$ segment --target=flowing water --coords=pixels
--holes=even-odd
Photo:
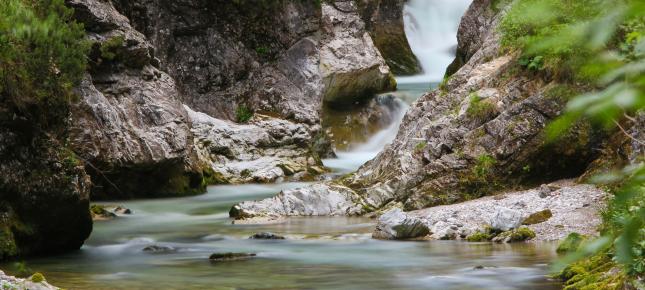
[[[209,187],[207,193],[201,196],[156,200],[116,201],[108,204],[119,204],[131,209],[135,214],[120,216],[114,220],[95,222],[94,231],[82,249],[76,252],[50,257],[26,260],[27,267],[45,274],[49,282],[68,289],[442,289],[558,289],[558,284],[546,279],[547,264],[554,259],[554,244],[525,244],[505,245],[441,241],[383,241],[370,239],[375,220],[361,217],[325,217],[291,218],[283,223],[264,225],[235,225],[228,217],[228,211],[232,205],[240,201],[269,197],[282,190],[306,185],[306,183],[283,183],[262,185],[226,185]],[[393,124],[350,152],[340,153],[338,159],[325,160],[325,164],[341,172],[352,171],[372,157],[395,136],[404,108]],[[212,263],[207,258],[214,252],[238,252],[257,253],[257,258],[244,261]],[[396,95],[409,100],[417,98],[429,84],[405,85]],[[248,236],[264,230],[286,236],[286,240],[248,240]],[[169,247],[170,251],[159,253],[144,252],[144,247],[152,246]],[[11,264],[4,264],[0,268],[11,273],[14,268]]]
[[[461,17],[472,0],[409,0],[404,7],[404,27],[410,46],[420,63],[423,70],[423,75],[408,77],[403,77],[396,79],[400,83],[438,82],[442,80],[447,66],[454,60],[457,43],[456,35]]]
[[[504,245],[442,241],[383,241],[370,239],[375,220],[359,217],[325,217],[291,218],[282,223],[266,225],[235,225],[228,217],[229,208],[238,201],[266,198],[282,190],[306,185],[306,183],[282,183],[262,185],[229,185],[209,187],[207,193],[201,196],[156,200],[118,201],[109,204],[119,204],[131,209],[133,214],[120,216],[114,220],[96,222],[91,236],[80,251],[51,257],[28,259],[25,264],[35,271],[42,272],[52,284],[69,289],[442,289],[559,289],[559,284],[546,279],[547,264],[555,258],[554,245],[545,243]],[[425,74],[419,77],[399,78],[399,91],[392,93],[400,100],[391,113],[395,117],[390,125],[347,152],[338,152],[339,158],[323,161],[338,174],[351,172],[373,157],[394,138],[408,104],[433,87],[452,57],[450,50],[456,33],[456,24],[467,3],[460,0],[411,0],[406,7],[406,26],[412,47],[422,62]],[[212,263],[207,258],[214,252],[237,252],[256,253],[258,257],[243,261]],[[266,231],[286,236],[285,240],[253,240],[247,238],[252,234]],[[153,245],[167,248],[166,252],[151,253],[142,250]],[[15,267],[8,262],[0,267],[11,274]]]

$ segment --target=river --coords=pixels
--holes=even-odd
[[[227,214],[232,205],[243,200],[260,199],[274,195],[281,190],[302,186],[307,183],[281,183],[275,184],[225,185],[208,187],[208,192],[201,196],[152,200],[120,201],[105,203],[122,205],[132,210],[133,214],[120,216],[114,220],[95,222],[93,233],[80,251],[50,257],[27,259],[24,263],[34,271],[42,272],[51,284],[70,289],[444,289],[560,289],[559,284],[546,278],[549,263],[556,258],[553,243],[498,244],[449,241],[385,241],[370,239],[376,221],[361,217],[324,217],[290,218],[283,223],[267,225],[235,225]],[[374,157],[395,136],[400,122],[409,104],[440,81],[443,71],[454,55],[455,38],[458,21],[469,1],[411,0],[406,7],[406,29],[412,49],[421,61],[425,73],[415,77],[398,78],[399,90],[393,93],[403,105],[398,106],[392,123],[349,151],[338,153],[338,158],[323,161],[338,174],[350,172]],[[207,258],[214,252],[237,252],[256,253],[257,257],[243,261],[212,263]],[[286,236],[285,240],[254,240],[247,237],[258,232],[272,232]],[[144,252],[144,248],[153,245],[167,248],[171,251],[159,253]],[[8,262],[0,267],[11,274],[16,267]]]
[[[383,241],[370,239],[375,220],[359,217],[326,217],[292,218],[283,223],[270,225],[234,225],[228,217],[228,210],[239,201],[269,197],[284,189],[302,186],[307,183],[282,183],[278,184],[225,185],[209,187],[206,194],[192,197],[150,200],[118,201],[103,203],[123,205],[133,211],[133,215],[124,215],[110,221],[97,221],[91,236],[80,251],[44,258],[27,259],[25,264],[34,271],[42,272],[52,284],[68,289],[442,289],[558,289],[558,284],[546,279],[547,264],[555,258],[553,244],[520,244],[506,245],[444,241]],[[368,142],[350,152],[340,152],[338,159],[325,160],[326,165],[341,173],[352,171],[378,153],[379,149],[392,139],[397,131],[399,120],[370,138]],[[257,257],[251,260],[211,264],[207,257],[214,252],[241,252],[256,253]],[[404,84],[396,94],[409,101],[420,95],[429,84]],[[252,234],[266,231],[286,236],[285,240],[272,241],[247,239]],[[168,253],[150,253],[142,250],[152,244],[173,249]],[[0,266],[11,274],[14,267],[10,264]],[[485,269],[474,269],[482,265]]]

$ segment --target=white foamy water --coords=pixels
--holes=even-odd
[[[409,105],[398,98],[394,100],[398,104],[389,108],[392,110],[389,114],[394,117],[392,123],[382,130],[370,137],[367,142],[354,146],[351,150],[343,152],[337,152],[337,158],[323,160],[323,162],[327,167],[331,168],[340,173],[346,173],[354,171],[366,162],[374,158],[385,146],[393,141],[397,134],[402,120],[409,106]]]
[[[412,51],[417,57],[423,70],[423,75],[397,78],[398,83],[440,82],[448,65],[454,60],[457,43],[457,32],[460,20],[469,5],[473,1],[467,0],[411,0],[404,6],[404,22],[406,35]]]

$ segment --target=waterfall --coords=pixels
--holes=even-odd
[[[325,166],[332,168],[341,173],[346,173],[354,171],[366,162],[372,159],[388,144],[394,140],[398,132],[399,127],[404,117],[409,105],[396,97],[392,106],[388,106],[389,112],[393,117],[390,125],[373,135],[365,142],[348,151],[342,152],[337,152],[337,158],[333,159],[327,159],[323,160]]]
[[[423,75],[408,77],[401,77],[396,80],[400,83],[418,83],[437,82],[441,81],[448,65],[454,60],[457,43],[456,36],[460,20],[472,0],[409,0],[404,7],[404,22],[405,32],[412,51],[417,57],[423,70]]]

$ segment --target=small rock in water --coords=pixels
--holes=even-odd
[[[101,205],[94,204],[90,206],[90,210],[92,218],[92,220],[96,221],[105,220],[109,220],[115,218],[116,216],[115,214],[105,209],[105,207]]]
[[[426,236],[430,233],[429,227],[422,222],[419,218],[408,215],[399,208],[395,208],[380,216],[374,232],[372,236],[377,239],[408,239]]]
[[[112,210],[116,214],[132,214],[132,211],[130,209],[119,206],[118,206]]]
[[[152,245],[144,248],[143,249],[144,252],[146,252],[154,254],[164,254],[173,253],[177,251],[177,248],[166,246]]]
[[[257,255],[253,253],[237,253],[229,252],[227,253],[215,253],[210,256],[209,259],[212,262],[237,261],[242,260],[247,260]]]
[[[285,239],[285,237],[268,232],[261,232],[255,234],[248,238],[251,239],[261,239],[268,240]]]

